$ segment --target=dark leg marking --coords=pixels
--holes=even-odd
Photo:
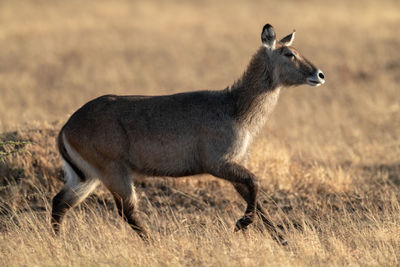
[[[144,240],[148,240],[148,235],[147,231],[143,225],[141,220],[138,215],[138,213],[133,203],[129,200],[124,199],[116,194],[114,192],[114,197],[118,211],[119,215],[130,225],[132,229],[136,231],[139,236]]]
[[[260,202],[260,201],[257,200],[256,204],[257,214],[262,220],[265,226],[270,234],[272,238],[282,245],[287,245],[287,241],[284,239],[282,235],[277,232],[276,228],[272,222],[267,218],[267,215],[265,210],[262,206]],[[233,185],[236,190],[247,203],[249,200],[249,192],[246,187],[241,184],[235,183],[233,183]]]
[[[76,202],[77,199],[75,200],[74,197],[67,199],[68,195],[69,194],[70,194],[69,190],[65,187],[53,198],[52,211],[51,222],[53,229],[56,234],[58,234],[60,230],[60,226],[65,215],[68,210],[75,204],[74,201]]]
[[[215,176],[229,181],[236,184],[240,184],[247,192],[246,197],[244,198],[247,203],[247,207],[244,216],[236,222],[235,231],[246,228],[250,224],[254,221],[257,202],[258,184],[257,178],[252,173],[242,166],[238,164],[234,163],[223,163],[217,168],[209,173]]]

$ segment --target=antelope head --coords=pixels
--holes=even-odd
[[[307,84],[311,86],[319,86],[325,83],[325,77],[323,72],[319,69],[318,69],[304,57],[292,46],[295,36],[295,31],[285,37],[278,42],[276,41],[276,37],[274,29],[270,24],[266,24],[263,28],[261,36],[263,45],[267,51],[267,54],[269,58],[269,67],[272,71],[273,79],[278,85],[288,86],[292,86],[304,84]]]

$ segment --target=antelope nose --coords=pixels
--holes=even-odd
[[[324,73],[320,70],[318,70],[318,75],[317,73],[318,78],[322,84],[323,83],[325,82],[325,77]]]
[[[325,83],[325,77],[324,73],[320,70],[318,69],[314,69],[314,70],[310,76],[306,79],[306,83],[311,86],[319,86]]]

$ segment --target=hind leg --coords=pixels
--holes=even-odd
[[[133,230],[135,230],[142,239],[147,239],[148,235],[147,231],[143,224],[138,212],[138,203],[133,182],[130,175],[129,171],[125,168],[121,166],[114,166],[112,173],[112,177],[107,177],[107,179],[103,179],[103,183],[110,191],[113,195],[115,200],[119,215],[130,225]]]
[[[85,181],[81,181],[74,171],[66,164],[66,183],[62,189],[53,199],[51,223],[55,233],[59,233],[61,223],[67,211],[71,208],[77,205],[81,202],[95,189],[99,182],[97,179],[89,179]]]

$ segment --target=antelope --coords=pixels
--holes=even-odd
[[[53,198],[51,223],[55,233],[59,232],[62,220],[67,211],[82,201],[102,182],[113,195],[119,214],[142,238],[147,239],[149,235],[138,213],[138,201],[133,181],[135,176],[146,176],[178,177],[202,174],[209,174],[230,182],[247,204],[244,214],[235,224],[235,231],[247,228],[259,215],[272,237],[277,237],[282,244],[286,244],[285,240],[277,231],[275,226],[267,217],[265,210],[257,199],[259,188],[259,182],[256,176],[242,165],[247,155],[247,151],[254,138],[266,121],[275,107],[282,88],[305,84],[312,86],[319,86],[325,82],[323,72],[315,67],[292,46],[295,36],[295,31],[277,42],[274,28],[269,24],[265,24],[261,33],[262,44],[252,58],[241,78],[225,89],[216,91],[198,91],[159,96],[127,96],[107,95],[99,97],[85,104],[73,114],[62,128],[58,136],[58,149],[61,155],[65,172],[63,189]]]

